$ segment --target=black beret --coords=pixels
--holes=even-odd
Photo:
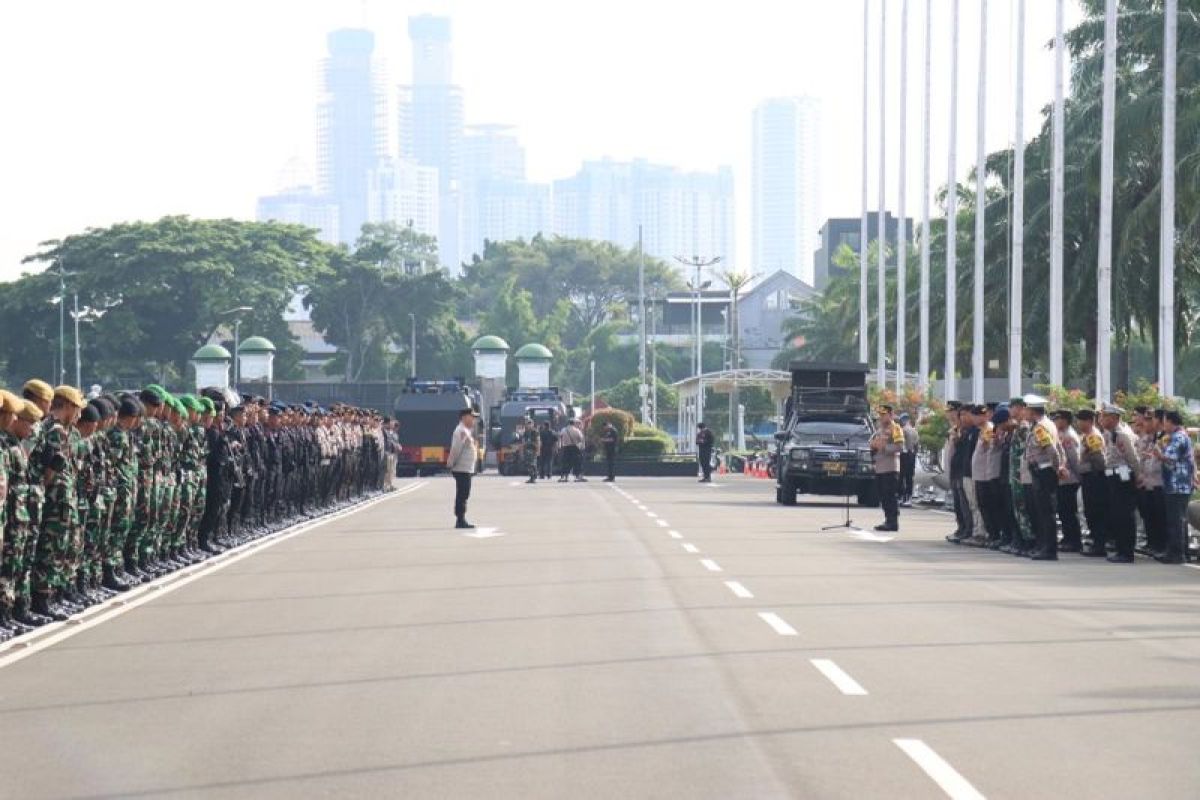
[[[95,405],[90,403],[82,409],[80,416],[80,422],[99,422],[101,418],[101,414],[99,408]]]
[[[137,417],[141,415],[141,407],[139,403],[131,397],[127,397],[121,401],[118,411],[120,417]]]
[[[112,417],[116,414],[116,405],[103,396],[95,399],[91,402],[97,405],[101,413],[101,419],[108,419]]]

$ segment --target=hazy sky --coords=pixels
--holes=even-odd
[[[810,94],[824,100],[825,123],[824,217],[860,213],[861,152],[862,0],[740,0],[736,3],[687,0],[411,0],[41,0],[0,3],[0,280],[15,278],[39,241],[124,220],[174,214],[252,218],[256,196],[275,190],[288,159],[314,160],[314,106],[326,32],[340,26],[373,28],[392,85],[410,77],[406,17],[427,11],[453,17],[455,77],[464,90],[467,122],[513,123],[526,147],[530,179],[548,181],[573,174],[582,159],[637,156],[699,170],[732,164],[737,183],[739,261],[746,266],[750,249],[750,110],[766,96]],[[991,0],[988,19],[988,149],[1012,141],[1015,0]],[[959,139],[960,176],[973,167],[980,32],[979,0],[962,0]],[[935,187],[946,180],[951,0],[933,0],[933,171]],[[1052,62],[1045,45],[1053,36],[1053,1],[1028,0],[1027,136],[1041,124],[1039,111],[1052,97]],[[921,122],[925,0],[910,0],[909,211],[919,214]],[[898,159],[899,23],[903,0],[870,0],[872,48],[877,48],[880,2],[888,8],[888,205],[895,207]],[[878,122],[876,49],[871,63],[871,204],[875,206]],[[1068,27],[1080,18],[1074,0],[1068,0]]]

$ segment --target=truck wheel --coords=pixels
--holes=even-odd
[[[797,497],[797,490],[795,480],[787,476],[784,476],[777,490],[777,499],[780,504],[787,506],[792,506],[796,505]]]
[[[859,506],[868,507],[878,507],[880,503],[877,491],[873,483],[860,490],[857,496],[857,502]]]

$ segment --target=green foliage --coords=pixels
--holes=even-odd
[[[640,380],[636,377],[631,377],[620,382],[611,388],[597,393],[610,406],[627,411],[635,415],[640,414],[641,402],[638,390]],[[657,386],[658,415],[676,413],[678,406],[678,394],[674,388],[660,379]]]
[[[917,425],[919,444],[922,449],[935,453],[940,452],[945,443],[950,430],[950,424],[949,420],[944,412],[927,413],[918,420]]]
[[[38,374],[56,382],[57,376],[48,374],[58,352],[58,312],[49,302],[60,294],[58,268],[66,270],[67,304],[77,292],[81,307],[109,308],[97,322],[81,324],[83,383],[136,386],[157,378],[180,383],[188,373],[191,354],[220,331],[232,339],[232,317],[221,313],[241,305],[254,308],[242,316],[242,335],[264,335],[278,347],[276,371],[283,378],[293,369],[302,353],[289,334],[281,315],[295,292],[324,272],[334,250],[316,239],[313,231],[300,226],[231,220],[195,220],[177,215],[152,222],[123,223],[44,243],[26,262],[49,268],[5,285],[0,295],[0,340],[22,346],[7,348],[7,372],[13,383]],[[73,381],[73,324],[66,316],[68,377]]]
[[[622,449],[623,454],[629,456],[656,457],[675,453],[675,444],[671,436],[662,430],[639,424],[635,424],[631,433],[624,441]]]
[[[622,442],[628,439],[634,429],[635,421],[633,415],[626,411],[615,408],[600,408],[590,415],[587,422],[586,433],[589,444],[599,447],[600,435],[605,425],[611,422],[617,430]]]

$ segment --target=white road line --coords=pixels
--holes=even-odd
[[[657,518],[658,516],[655,512],[645,511],[646,515],[650,518]]]
[[[199,565],[166,575],[158,580],[117,596],[88,610],[82,617],[47,625],[41,628],[27,640],[18,640],[0,651],[0,670],[84,631],[109,621],[129,611],[274,545],[387,500],[412,493],[428,484],[421,482],[406,486],[349,508],[239,546]]]
[[[700,562],[707,570],[714,572],[720,572],[724,570],[712,559],[701,559]]]
[[[695,554],[699,552],[699,549],[694,545],[690,543],[683,543],[682,547],[687,553]]]
[[[656,519],[655,521],[658,526],[663,527],[669,527],[669,524],[665,521],[661,519]]]
[[[739,582],[735,581],[725,581],[725,584],[736,597],[743,599],[752,599],[754,595]]]
[[[869,694],[861,685],[831,660],[827,659],[809,659],[811,663],[845,695],[862,696]]]
[[[1196,569],[1200,570],[1200,565],[1188,563],[1188,564],[1183,565],[1189,568]]]
[[[947,762],[921,740],[913,739],[893,739],[894,743],[904,751],[925,773],[929,775],[952,800],[984,800],[984,796],[979,792]]]
[[[668,532],[669,536],[674,539],[683,539],[682,535],[678,531],[672,530]]]
[[[772,612],[759,612],[758,616],[765,622],[778,634],[784,636],[794,636],[798,635],[796,630],[776,614]]]

